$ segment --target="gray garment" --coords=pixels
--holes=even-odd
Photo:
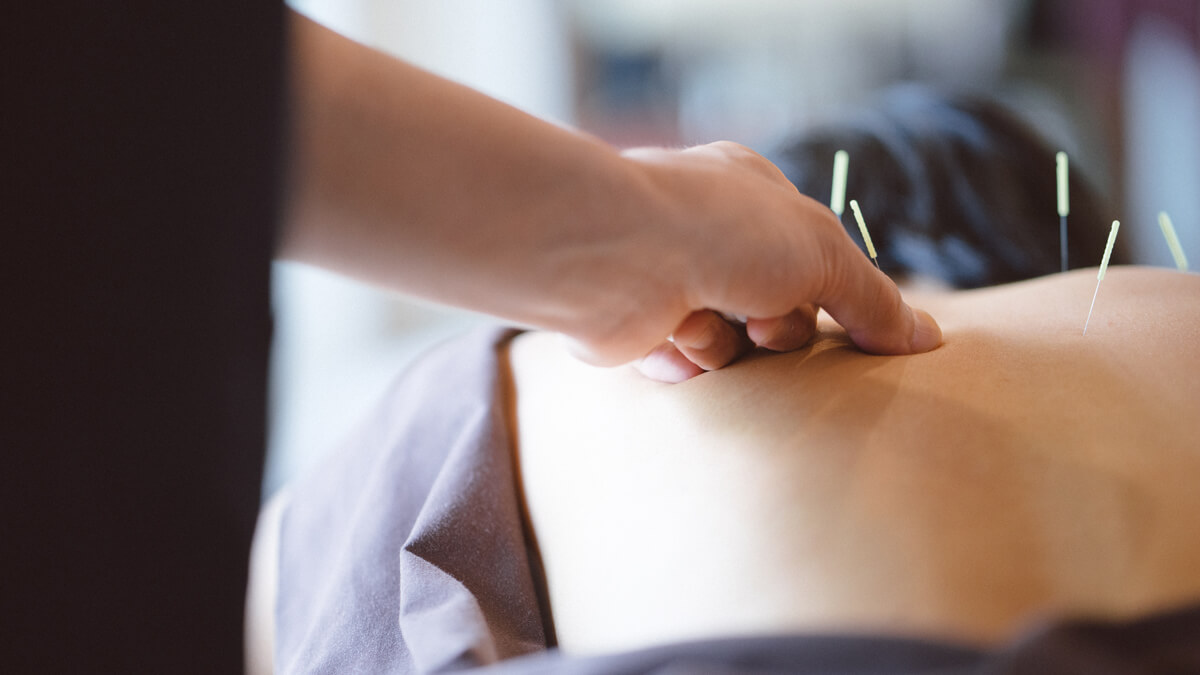
[[[1200,672],[1200,605],[1129,624],[1059,623],[1033,627],[1023,638],[993,653],[953,644],[870,636],[806,635],[702,641],[590,658],[570,658],[552,649],[553,633],[538,558],[524,531],[504,407],[506,383],[497,357],[512,331],[492,330],[471,334],[435,349],[405,374],[355,436],[317,471],[291,487],[291,501],[281,523],[279,584],[276,612],[276,668],[281,673],[377,673],[444,672],[487,667],[501,673],[1141,673]]]
[[[291,487],[290,503],[281,522],[279,584],[276,611],[276,666],[283,673],[437,672],[484,664],[546,648],[547,644],[516,491],[496,358],[496,347],[506,333],[486,332],[438,348],[405,374],[360,431],[305,480]]]

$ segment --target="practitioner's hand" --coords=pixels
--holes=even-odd
[[[280,254],[430,300],[487,313],[521,324],[561,332],[574,340],[576,354],[593,363],[613,365],[641,359],[644,371],[658,379],[678,380],[727,364],[754,344],[777,350],[798,349],[811,336],[817,306],[829,312],[865,351],[898,354],[931,349],[941,341],[936,324],[906,307],[895,286],[862,255],[827,208],[800,195],[773,164],[737,144],[721,143],[679,151],[646,149],[620,154],[598,139],[551,124],[360,45],[297,15],[292,33],[295,40],[292,160]],[[743,330],[715,313],[750,317]]]
[[[756,153],[737,144],[723,142],[684,150],[638,149],[623,154],[645,174],[657,199],[659,219],[645,225],[658,235],[642,245],[649,272],[636,304],[623,318],[620,329],[594,341],[575,339],[576,353],[591,362],[612,363],[642,355],[637,367],[647,376],[661,381],[679,381],[728,364],[754,345],[777,351],[795,350],[806,344],[815,330],[817,308],[824,308],[865,352],[880,354],[906,354],[931,350],[941,343],[941,330],[929,315],[905,305],[895,284],[863,255],[828,208],[800,194],[779,169]],[[749,317],[744,325],[725,316]]]

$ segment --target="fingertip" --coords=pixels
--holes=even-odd
[[[930,351],[942,345],[943,337],[940,327],[931,315],[926,311],[913,308],[914,326],[910,343],[913,352],[918,353]]]
[[[742,334],[717,313],[709,310],[702,310],[693,313],[682,322],[673,335],[674,345],[680,353],[703,370],[716,370],[728,364],[750,347]]]
[[[747,334],[752,342],[758,346],[772,351],[783,352],[799,349],[808,343],[816,329],[816,311],[814,307],[809,306],[794,310],[784,317],[768,319],[751,319],[746,323]]]
[[[691,362],[671,343],[664,343],[657,347],[640,360],[634,362],[634,368],[647,378],[660,382],[673,384],[685,381],[706,371]]]

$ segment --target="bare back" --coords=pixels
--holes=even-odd
[[[1125,617],[1200,599],[1200,329],[1200,277],[1162,269],[1116,268],[1104,279],[1087,336],[1081,334],[1097,276],[1088,270],[984,290],[906,297],[938,318],[946,343],[930,354],[884,358],[860,353],[831,322],[808,348],[790,354],[757,354],[679,385],[653,384],[628,369],[594,369],[572,360],[552,335],[524,334],[512,346],[518,461],[531,522],[541,548],[560,642],[567,650],[606,651],[695,638],[805,631],[871,632],[992,643],[1006,638],[1039,615]]]

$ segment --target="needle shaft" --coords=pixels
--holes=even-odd
[[[1096,286],[1096,287],[1088,314],[1083,331],[1083,335],[1086,335],[1088,326],[1090,323],[1090,318],[1094,309],[1095,302],[1098,295],[1099,285],[1100,287],[1101,280],[1098,280]]]
[[[1061,271],[1064,272],[1068,271],[1067,229],[1067,216],[1061,214],[1060,219],[1060,233]]]

